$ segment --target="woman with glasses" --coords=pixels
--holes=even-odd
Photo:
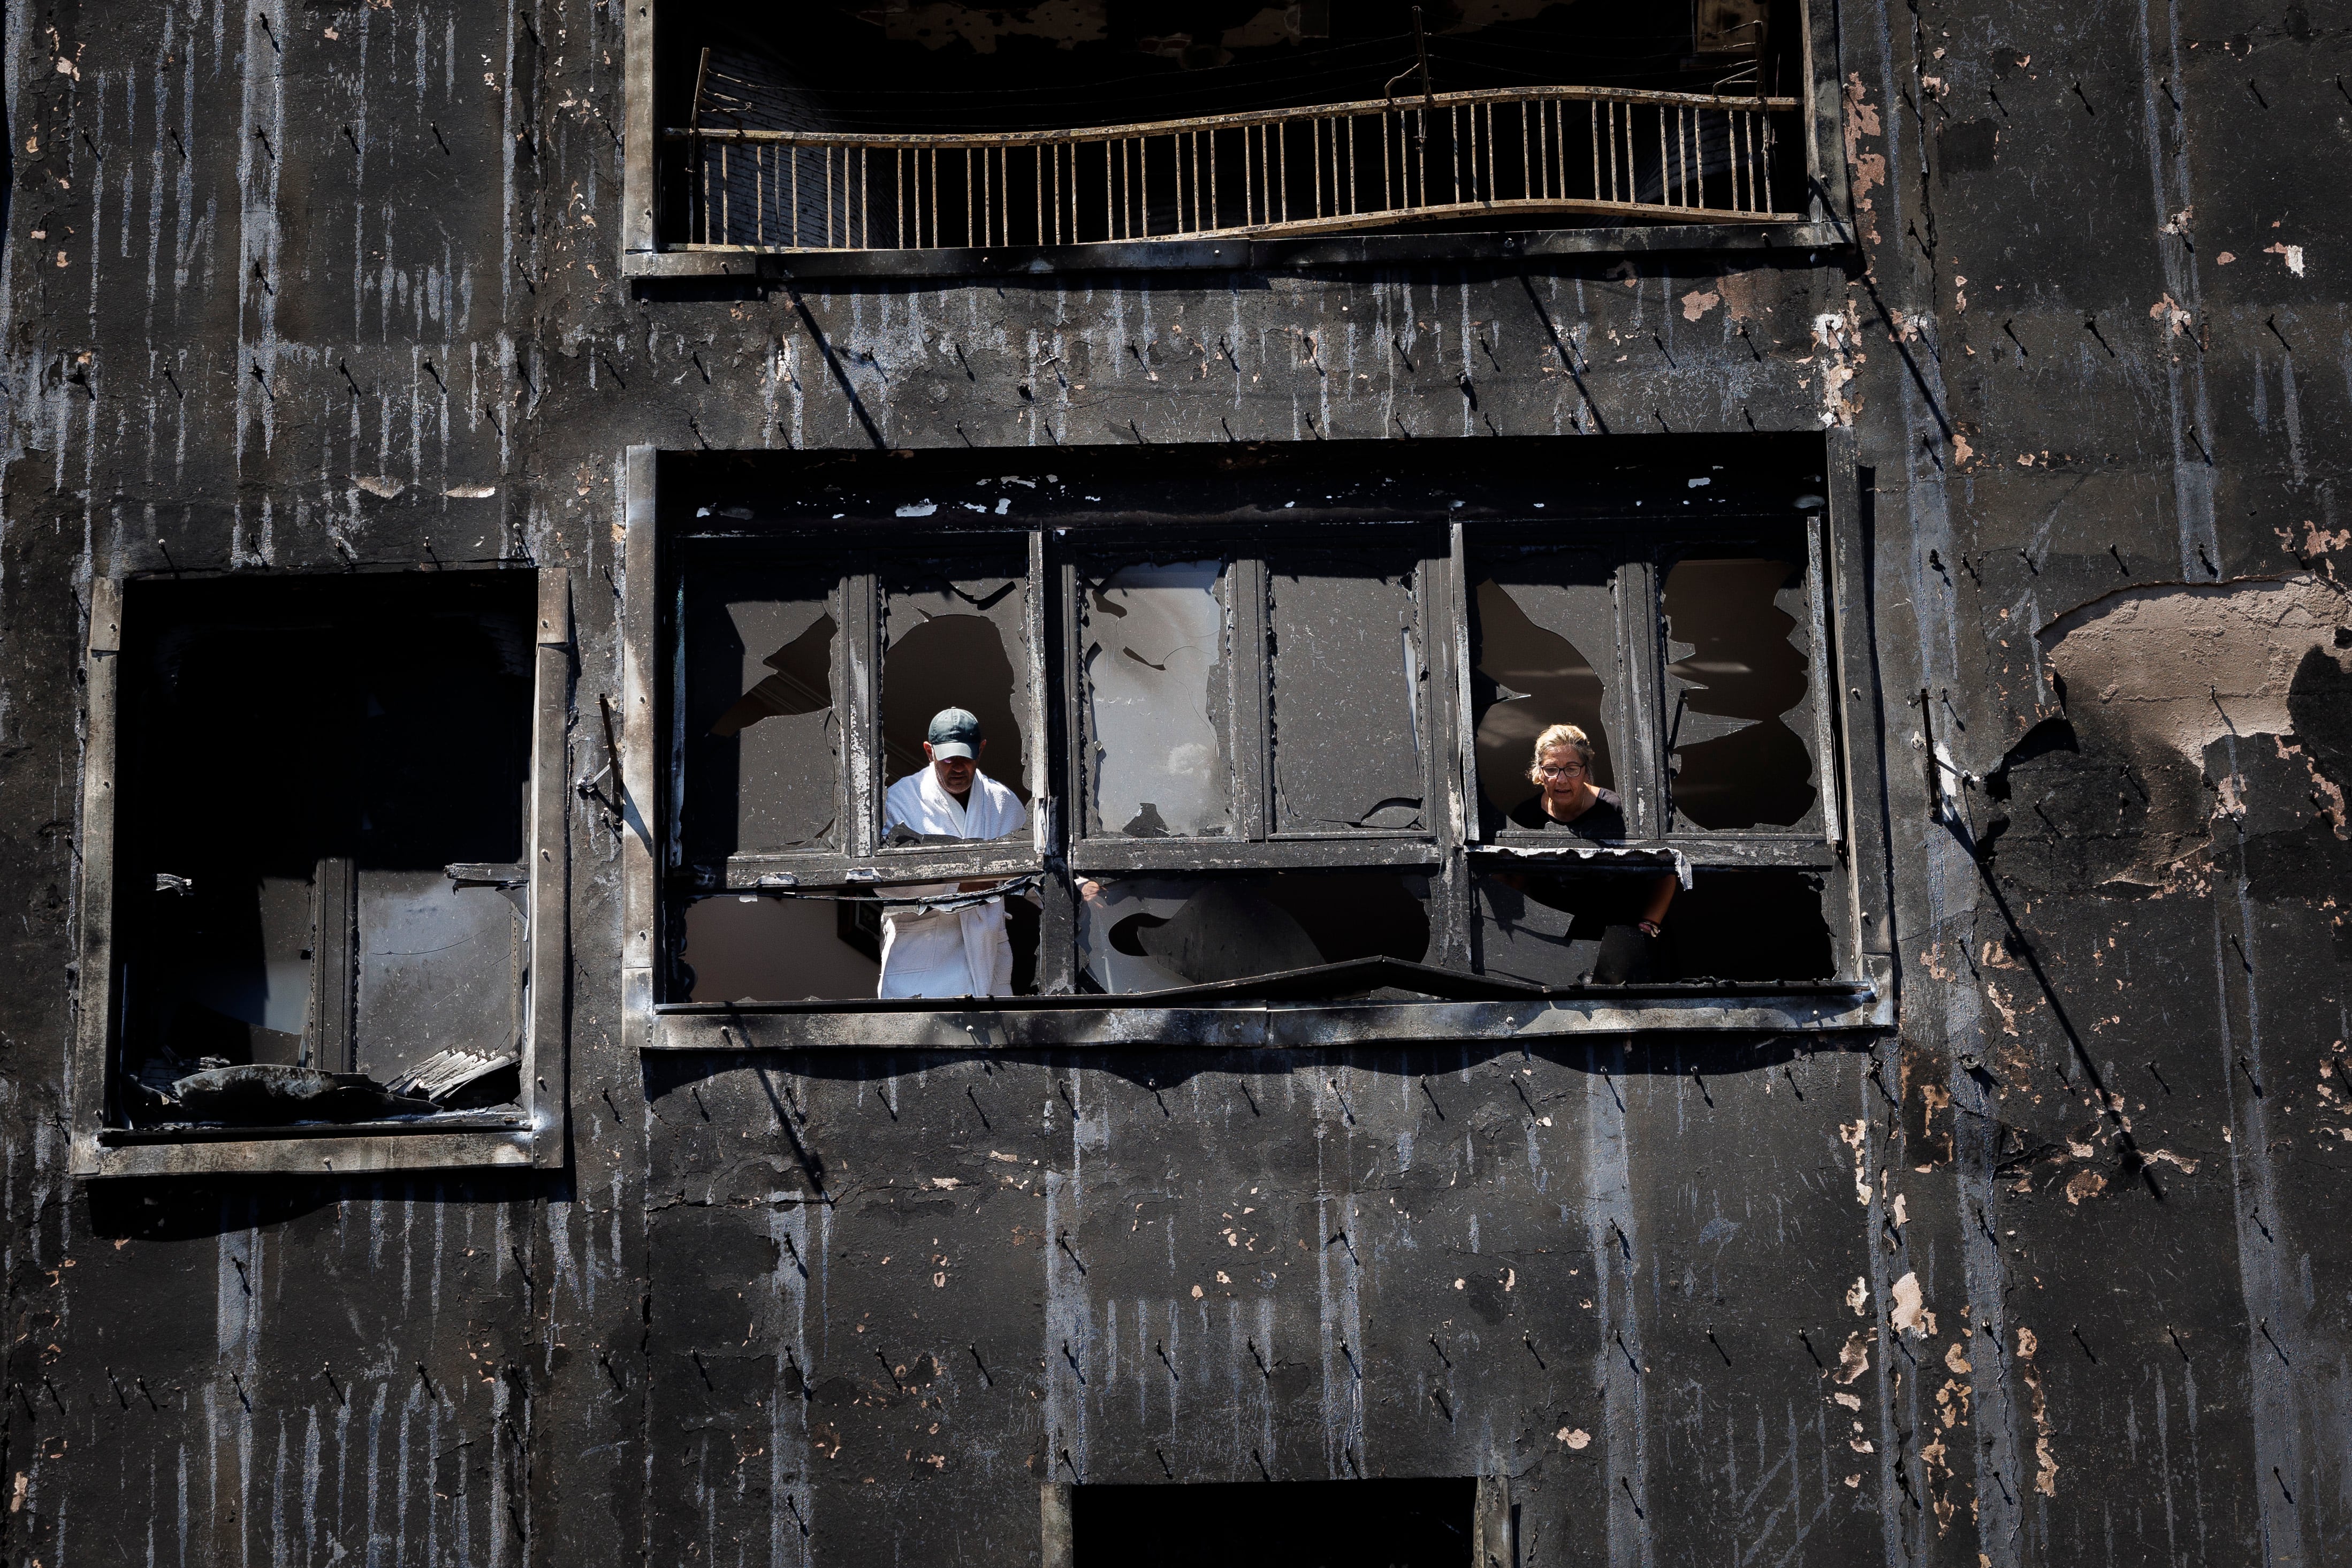
[[[1622,984],[1654,979],[1661,965],[1654,948],[1677,883],[1671,872],[1654,877],[1605,873],[1559,883],[1541,899],[1577,916],[1571,939],[1597,933],[1601,944],[1590,979],[1593,984]],[[1628,835],[1620,796],[1591,782],[1592,745],[1585,731],[1573,724],[1557,723],[1546,728],[1536,741],[1529,777],[1542,793],[1513,808],[1508,816],[1516,827],[1567,834],[1599,844],[1621,844]]]

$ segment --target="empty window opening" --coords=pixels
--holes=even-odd
[[[1823,911],[1823,873],[1791,869],[1708,869],[1699,872],[1691,888],[1678,893],[1664,929],[1678,979],[1693,982],[1801,982],[1828,979],[1835,973],[1834,942]]]
[[[1029,798],[1026,734],[1017,714],[1027,705],[1025,563],[1007,565],[1001,574],[957,576],[942,582],[936,574],[886,581],[884,612],[886,648],[881,685],[882,747],[886,783],[917,773],[929,765],[924,747],[930,722],[943,710],[960,707],[978,718],[986,744],[978,769],[1025,803]]]
[[[1612,695],[1601,670],[1615,670],[1615,605],[1605,567],[1579,574],[1570,566],[1550,581],[1514,581],[1507,586],[1491,578],[1476,585],[1474,601],[1473,689],[1477,778],[1489,831],[1500,826],[1511,812],[1541,794],[1529,773],[1535,740],[1550,725],[1568,722],[1582,729],[1593,746],[1591,783],[1613,790],[1615,775],[1610,754],[1608,706]],[[1597,668],[1586,647],[1604,661]]]
[[[1081,577],[1078,588],[1079,658],[1086,693],[1088,829],[1129,837],[1218,837],[1233,832],[1233,794],[1225,742],[1229,704],[1224,563],[1207,560],[1125,565],[1097,578]]]
[[[841,736],[835,675],[839,627],[831,580],[724,570],[693,579],[686,595],[686,779],[680,822],[689,859],[722,862],[729,855],[826,846],[835,841]]]
[[[1664,983],[1677,978],[1672,934],[1679,925],[1685,891],[1677,891],[1654,939],[1640,930],[1662,878],[1674,875],[1656,867],[1608,868],[1580,867],[1574,868],[1496,872],[1475,878],[1474,963],[1481,973],[1549,986]]]
[[[871,999],[877,994],[881,973],[884,904],[878,898],[721,895],[695,900],[684,910],[684,941],[679,952],[682,999],[698,1003],[748,1003]],[[1034,994],[1039,913],[1034,897],[1015,896],[1005,900],[1007,935],[1013,952],[1012,994]]]
[[[1359,552],[1352,556],[1279,556],[1268,562],[1268,617],[1271,659],[1269,704],[1276,832],[1309,835],[1370,829],[1412,830],[1423,826],[1423,693],[1427,674],[1412,568],[1381,571]]]
[[[1784,560],[1752,559],[1681,560],[1666,572],[1662,596],[1675,702],[1669,726],[1669,746],[1675,762],[1671,791],[1678,817],[1705,831],[1801,826],[1818,800],[1811,744],[1789,721],[1805,707],[1810,683],[1805,568]]]
[[[369,1120],[512,1100],[516,1096],[528,972],[525,843],[534,655],[530,588],[498,574],[424,578],[155,585],[140,595],[125,658],[117,854],[123,1106],[133,1125]]]
[[[1478,1483],[1470,1478],[1187,1485],[1076,1486],[1070,1489],[1074,1568],[1471,1568]]]
[[[1337,873],[1297,872],[1196,879],[1132,878],[1082,885],[1082,959],[1087,979],[1107,994],[1150,992],[1281,973],[1381,955],[1423,963],[1430,945],[1427,878],[1375,871]]]

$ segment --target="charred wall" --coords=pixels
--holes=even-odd
[[[8,1560],[497,1562],[1021,1560],[1036,1549],[1037,1483],[1509,1473],[1524,1560],[1636,1563],[1732,1549],[1844,1563],[2339,1559],[2347,1502],[2346,1162],[2341,500],[2352,366],[2339,173],[2352,121],[2342,19],[2304,5],[1837,5],[1848,247],[858,282],[633,284],[619,270],[624,12],[585,0],[520,7],[120,2],[8,10],[7,468],[0,500],[0,874],[11,894],[5,1051]],[[620,838],[593,798],[571,817],[570,1161],[559,1173],[82,1184],[66,1175],[85,623],[94,578],[539,562],[570,571],[577,625],[572,777],[603,766],[595,699],[618,684],[624,448],[1053,452],[1348,441],[1368,467],[1410,443],[1816,430],[1850,426],[1864,464],[1873,581],[1847,617],[1877,648],[1902,1002],[1895,1037],[1229,1055],[1123,1048],[1047,1055],[730,1054],[641,1061],[622,1045]]]

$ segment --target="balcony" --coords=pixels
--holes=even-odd
[[[1681,33],[1611,32],[1573,21],[1465,37],[1402,34],[1297,46],[1256,62],[1120,77],[1134,60],[1084,30],[1053,48],[961,50],[890,34],[891,11],[857,13],[873,26],[819,37],[827,10],[790,39],[754,36],[710,8],[666,0],[658,33],[648,4],[631,38],[658,63],[635,96],[626,269],[635,276],[760,277],[1034,272],[1110,267],[1255,267],[1423,258],[1470,259],[1597,250],[1821,247],[1838,239],[1822,199],[1817,31],[1802,5],[1706,0]],[[1707,16],[1753,15],[1709,37]],[[1786,13],[1781,37],[1767,46],[1768,10]]]

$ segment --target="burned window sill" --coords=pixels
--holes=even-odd
[[[1356,265],[1381,266],[1416,262],[1509,262],[1550,257],[1730,250],[1826,253],[1851,244],[1832,222],[1777,224],[1682,224],[1470,234],[1350,235],[1265,239],[1146,240],[1038,247],[780,252],[745,247],[625,251],[623,275],[644,282],[740,280],[756,284],[822,279],[1044,275],[1107,271],[1215,270],[1271,271]]]
[[[266,1128],[106,1129],[74,1139],[73,1174],[99,1180],[224,1175],[278,1176],[299,1174],[345,1176],[461,1169],[546,1167],[562,1164],[564,1152],[561,1131],[507,1121],[502,1113],[455,1112],[391,1123],[302,1124]]]
[[[522,1111],[455,1110],[361,1121],[306,1121],[268,1124],[243,1124],[220,1121],[157,1122],[135,1127],[102,1129],[98,1135],[100,1145],[115,1147],[163,1143],[296,1140],[326,1137],[375,1137],[421,1134],[458,1131],[528,1131],[528,1117]]]
[[[1339,1043],[1507,1040],[1552,1036],[1669,1031],[1820,1032],[1885,1029],[1895,1026],[1891,962],[1874,957],[1868,978],[1846,981],[1580,987],[1485,999],[1209,1000],[1184,993],[1114,998],[1094,995],[1014,998],[953,1011],[924,1000],[657,1005],[646,1050],[1149,1048],[1319,1048]]]

